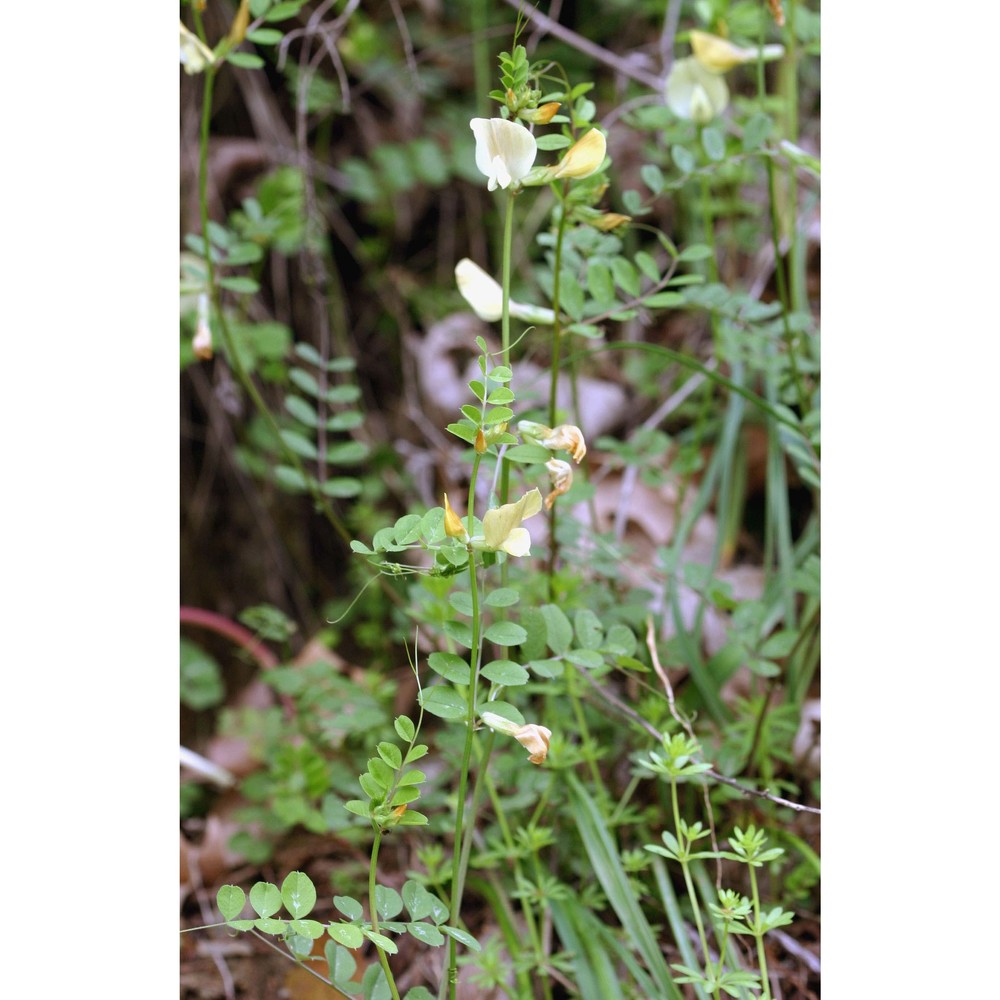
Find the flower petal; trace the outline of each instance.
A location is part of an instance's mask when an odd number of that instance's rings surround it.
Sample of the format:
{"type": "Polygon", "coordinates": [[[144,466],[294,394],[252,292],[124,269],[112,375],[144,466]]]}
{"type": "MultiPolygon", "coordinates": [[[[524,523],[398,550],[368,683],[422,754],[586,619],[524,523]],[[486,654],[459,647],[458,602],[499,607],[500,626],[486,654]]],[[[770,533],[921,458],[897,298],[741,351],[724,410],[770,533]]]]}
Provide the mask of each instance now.
{"type": "Polygon", "coordinates": [[[455,267],[456,282],[460,292],[479,318],[487,322],[494,322],[502,317],[502,288],[492,277],[469,258],[462,258],[455,267]]]}
{"type": "Polygon", "coordinates": [[[551,450],[565,450],[569,451],[577,465],[587,453],[586,443],[582,432],[576,425],[562,424],[553,429],[540,443],[545,447],[551,450]]]}
{"type": "MultiPolygon", "coordinates": [[[[532,516],[542,508],[542,500],[539,491],[535,488],[520,498],[517,502],[503,505],[485,512],[483,519],[483,531],[488,548],[495,550],[503,548],[504,544],[525,518],[532,516]]],[[[519,536],[519,541],[515,542],[515,547],[519,547],[525,543],[519,536]]],[[[526,529],[523,534],[528,535],[526,529]]]]}
{"type": "Polygon", "coordinates": [[[675,61],[665,84],[665,95],[668,106],[679,117],[703,125],[722,112],[729,103],[729,91],[723,77],[706,69],[694,56],[675,61]]]}
{"type": "Polygon", "coordinates": [[[768,45],[761,48],[742,48],[721,37],[694,29],[690,33],[690,41],[693,53],[703,67],[714,73],[722,73],[740,64],[757,61],[758,57],[768,60],[780,58],[785,52],[782,45],[768,45]]]}
{"type": "Polygon", "coordinates": [[[592,128],[570,148],[552,173],[552,178],[584,178],[596,172],[602,165],[606,155],[606,138],[600,130],[592,128]]]}
{"type": "Polygon", "coordinates": [[[505,189],[512,185],[517,186],[530,170],[534,162],[537,150],[535,138],[527,128],[515,122],[504,119],[489,119],[475,118],[469,122],[476,138],[476,163],[478,168],[488,179],[488,188],[492,191],[498,186],[505,189]]]}
{"type": "Polygon", "coordinates": [[[510,556],[521,557],[530,554],[530,547],[531,541],[529,532],[524,527],[517,527],[512,529],[506,538],[499,547],[500,550],[507,552],[510,556]]]}
{"type": "Polygon", "coordinates": [[[214,53],[192,32],[181,21],[180,26],[180,62],[183,66],[186,74],[192,75],[203,71],[215,61],[214,53]]]}
{"type": "Polygon", "coordinates": [[[514,734],[515,739],[531,752],[529,759],[531,763],[540,764],[546,759],[552,733],[549,728],[535,724],[526,724],[518,729],[514,734]]]}
{"type": "Polygon", "coordinates": [[[557,497],[566,493],[571,488],[573,480],[573,469],[567,462],[553,458],[545,463],[553,489],[545,498],[544,505],[546,509],[551,509],[557,497]]]}

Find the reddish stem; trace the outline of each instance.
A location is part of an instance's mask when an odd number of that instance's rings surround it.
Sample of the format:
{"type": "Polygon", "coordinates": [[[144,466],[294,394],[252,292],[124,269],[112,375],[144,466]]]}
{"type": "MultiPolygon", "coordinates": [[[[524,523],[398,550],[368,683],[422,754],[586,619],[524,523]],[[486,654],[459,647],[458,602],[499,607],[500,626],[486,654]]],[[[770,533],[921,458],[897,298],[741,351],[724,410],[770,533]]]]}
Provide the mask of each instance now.
{"type": "MultiPolygon", "coordinates": [[[[242,625],[214,612],[199,608],[180,606],[180,624],[205,628],[229,639],[252,655],[263,669],[267,670],[278,666],[280,661],[277,656],[252,633],[242,625]]],[[[295,716],[295,707],[291,696],[283,694],[279,696],[287,719],[295,716]]]]}
{"type": "Polygon", "coordinates": [[[278,666],[279,661],[275,654],[258,640],[255,635],[243,626],[219,614],[204,609],[180,606],[180,623],[184,624],[204,627],[228,638],[251,654],[265,670],[278,666]]]}

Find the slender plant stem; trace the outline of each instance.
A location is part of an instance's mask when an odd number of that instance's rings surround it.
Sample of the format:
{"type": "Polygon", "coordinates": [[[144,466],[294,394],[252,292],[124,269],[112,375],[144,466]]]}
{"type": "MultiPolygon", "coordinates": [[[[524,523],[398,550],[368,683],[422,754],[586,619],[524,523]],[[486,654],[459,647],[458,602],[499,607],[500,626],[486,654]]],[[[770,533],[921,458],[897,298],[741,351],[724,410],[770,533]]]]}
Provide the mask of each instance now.
{"type": "Polygon", "coordinates": [[[762,989],[763,990],[761,1000],[771,1000],[770,984],[768,976],[766,954],[763,940],[764,934],[759,930],[761,918],[758,888],[754,864],[750,864],[749,870],[752,892],[752,897],[754,916],[754,922],[756,930],[755,935],[757,945],[758,961],[761,975],[762,989]]]}
{"type": "MultiPolygon", "coordinates": [[[[510,291],[514,206],[515,192],[508,191],[505,212],[502,260],[502,315],[501,319],[502,355],[502,364],[510,368],[510,291]]],[[[500,504],[508,503],[510,463],[501,457],[500,486],[500,504]]],[[[502,574],[506,577],[506,570],[502,569],[502,574]]]]}
{"type": "MultiPolygon", "coordinates": [[[[470,657],[470,683],[468,697],[467,729],[460,772],[453,845],[450,914],[453,921],[458,921],[464,887],[461,860],[463,835],[465,831],[465,810],[469,774],[475,737],[476,699],[481,658],[481,627],[476,553],[470,546],[469,551],[469,570],[472,606],[472,641],[470,657]]],[[[447,979],[451,1000],[456,1000],[457,990],[457,949],[455,939],[449,938],[449,959],[447,979]]],[[[470,491],[470,526],[472,514],[474,474],[470,491]]],[[[478,466],[478,455],[474,472],[478,466]]],[[[475,822],[472,815],[469,822],[475,822]]]]}
{"type": "MultiPolygon", "coordinates": [[[[709,959],[708,945],[696,892],[692,880],[687,859],[684,855],[680,861],[686,888],[690,899],[702,949],[703,960],[707,971],[709,959]]],[[[676,779],[671,778],[671,798],[676,834],[683,853],[686,856],[690,845],[687,837],[682,832],[676,779]]]]}
{"type": "Polygon", "coordinates": [[[229,639],[252,655],[259,665],[265,669],[276,667],[280,661],[276,655],[266,646],[250,630],[226,617],[215,612],[195,607],[181,606],[179,610],[180,624],[203,627],[229,639]]]}
{"type": "Polygon", "coordinates": [[[302,961],[296,961],[294,957],[277,945],[270,937],[255,929],[251,929],[250,934],[285,958],[291,958],[297,966],[328,986],[340,997],[350,1000],[350,997],[318,972],[302,961]]]}
{"type": "MultiPolygon", "coordinates": [[[[369,877],[369,901],[371,928],[374,933],[379,933],[378,916],[376,901],[376,877],[378,853],[384,830],[377,828],[371,854],[369,877]]],[[[377,955],[391,992],[393,1000],[401,1000],[389,965],[387,956],[383,949],[376,945],[377,955]]]]}

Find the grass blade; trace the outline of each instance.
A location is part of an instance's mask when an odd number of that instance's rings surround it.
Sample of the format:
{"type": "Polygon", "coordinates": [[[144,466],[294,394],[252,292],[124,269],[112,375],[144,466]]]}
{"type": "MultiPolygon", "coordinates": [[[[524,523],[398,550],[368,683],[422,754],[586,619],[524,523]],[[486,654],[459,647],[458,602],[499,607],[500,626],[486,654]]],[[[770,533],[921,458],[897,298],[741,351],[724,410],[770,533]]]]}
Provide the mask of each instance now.
{"type": "Polygon", "coordinates": [[[570,795],[570,805],[582,840],[594,872],[619,920],[626,935],[634,944],[657,989],[657,995],[665,1000],[683,1000],[683,996],[673,981],[658,942],[633,892],[620,861],[618,849],[595,803],[574,775],[569,772],[567,779],[570,795]]]}

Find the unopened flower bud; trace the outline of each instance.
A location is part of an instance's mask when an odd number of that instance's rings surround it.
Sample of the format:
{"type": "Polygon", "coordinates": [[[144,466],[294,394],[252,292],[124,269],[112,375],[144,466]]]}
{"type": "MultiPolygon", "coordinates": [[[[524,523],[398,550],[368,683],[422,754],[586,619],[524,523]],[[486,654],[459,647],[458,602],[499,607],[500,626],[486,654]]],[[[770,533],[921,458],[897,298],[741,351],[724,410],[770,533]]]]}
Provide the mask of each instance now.
{"type": "Polygon", "coordinates": [[[549,102],[534,109],[523,109],[518,113],[519,117],[531,123],[542,125],[548,124],[556,114],[560,106],[560,102],[549,102]]]}
{"type": "Polygon", "coordinates": [[[477,430],[474,446],[474,448],[477,454],[481,455],[485,453],[487,449],[487,442],[481,426],[477,430]]]}
{"type": "Polygon", "coordinates": [[[468,534],[459,517],[451,507],[446,494],[444,494],[444,507],[445,513],[444,522],[445,532],[448,537],[461,539],[463,541],[468,541],[468,534]]]}
{"type": "Polygon", "coordinates": [[[487,445],[497,443],[501,436],[506,433],[508,426],[508,422],[504,421],[493,425],[486,429],[485,436],[485,442],[487,445]]]}
{"type": "Polygon", "coordinates": [[[227,36],[234,46],[238,46],[244,39],[250,22],[250,17],[249,0],[241,0],[241,1],[227,36]]]}
{"type": "Polygon", "coordinates": [[[607,212],[592,220],[590,224],[602,232],[608,232],[626,224],[631,221],[632,216],[611,212],[607,212]]]}
{"type": "Polygon", "coordinates": [[[530,441],[536,443],[541,443],[541,441],[552,433],[552,429],[545,425],[531,421],[523,420],[518,423],[517,430],[518,434],[530,441]]]}

